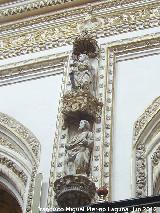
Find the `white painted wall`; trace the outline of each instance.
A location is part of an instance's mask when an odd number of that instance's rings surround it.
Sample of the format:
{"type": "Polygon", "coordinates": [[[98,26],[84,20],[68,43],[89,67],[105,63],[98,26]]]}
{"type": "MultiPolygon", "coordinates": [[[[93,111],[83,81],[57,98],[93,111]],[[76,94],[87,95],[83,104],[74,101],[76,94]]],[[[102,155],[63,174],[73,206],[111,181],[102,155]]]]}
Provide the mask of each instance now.
{"type": "Polygon", "coordinates": [[[59,98],[61,87],[62,74],[54,76],[28,81],[7,86],[0,87],[0,96],[1,102],[0,107],[0,111],[9,115],[13,117],[24,125],[32,131],[41,143],[41,156],[39,172],[42,172],[43,176],[43,181],[48,182],[49,175],[50,171],[51,158],[53,147],[52,149],[53,144],[56,122],[58,106],[59,98]]]}
{"type": "Polygon", "coordinates": [[[144,111],[152,102],[156,97],[160,96],[160,55],[155,55],[133,60],[118,62],[117,67],[115,89],[115,97],[114,120],[113,149],[113,161],[112,168],[113,166],[112,177],[112,200],[120,200],[130,198],[132,193],[131,190],[131,165],[132,143],[133,127],[134,123],[138,118],[144,111]]]}

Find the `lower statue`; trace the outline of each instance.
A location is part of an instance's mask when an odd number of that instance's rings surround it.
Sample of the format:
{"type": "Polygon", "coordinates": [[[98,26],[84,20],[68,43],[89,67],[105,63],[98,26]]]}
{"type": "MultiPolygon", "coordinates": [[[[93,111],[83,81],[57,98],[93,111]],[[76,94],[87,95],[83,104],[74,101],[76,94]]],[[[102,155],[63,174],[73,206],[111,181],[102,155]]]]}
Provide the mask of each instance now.
{"type": "Polygon", "coordinates": [[[79,133],[72,138],[65,146],[66,150],[65,169],[66,176],[67,175],[74,175],[79,174],[89,176],[90,170],[90,166],[91,156],[93,148],[94,142],[93,138],[93,134],[90,130],[90,126],[89,122],[85,120],[81,120],[79,126],[79,133]]]}

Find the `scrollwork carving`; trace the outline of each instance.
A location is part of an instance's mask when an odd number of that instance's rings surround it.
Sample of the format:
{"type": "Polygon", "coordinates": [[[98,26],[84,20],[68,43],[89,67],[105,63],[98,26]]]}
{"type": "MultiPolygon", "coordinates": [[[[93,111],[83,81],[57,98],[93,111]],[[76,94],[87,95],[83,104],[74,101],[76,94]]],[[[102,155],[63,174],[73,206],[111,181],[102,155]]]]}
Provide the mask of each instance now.
{"type": "Polygon", "coordinates": [[[146,182],[145,165],[145,161],[144,157],[145,153],[145,146],[142,144],[138,145],[137,149],[136,150],[136,196],[139,197],[145,196],[146,190],[146,182]]]}
{"type": "Polygon", "coordinates": [[[158,165],[158,164],[160,161],[160,146],[158,146],[158,147],[154,153],[153,154],[151,158],[152,158],[152,162],[154,166],[158,165]]]}
{"type": "Polygon", "coordinates": [[[66,120],[69,118],[78,116],[79,112],[84,112],[88,114],[91,118],[97,121],[99,117],[100,116],[101,116],[102,103],[97,100],[93,95],[91,95],[89,91],[83,90],[80,89],[80,90],[71,91],[66,93],[64,96],[62,101],[63,101],[62,113],[64,114],[66,120]]]}
{"type": "Polygon", "coordinates": [[[37,171],[37,165],[33,165],[33,168],[31,177],[29,189],[28,194],[27,205],[26,209],[26,213],[31,213],[31,209],[33,196],[34,189],[35,179],[37,171]]]}
{"type": "Polygon", "coordinates": [[[136,141],[139,137],[141,133],[144,129],[149,121],[157,112],[158,110],[159,112],[160,106],[160,97],[159,97],[155,100],[154,100],[152,104],[148,107],[140,118],[136,121],[134,129],[135,130],[134,133],[134,141],[136,141]]]}
{"type": "Polygon", "coordinates": [[[79,175],[78,176],[68,175],[64,177],[56,180],[54,184],[54,188],[56,195],[55,197],[60,207],[76,207],[80,206],[87,205],[90,203],[94,196],[96,191],[95,184],[88,179],[87,177],[79,175]],[[75,199],[75,197],[77,198],[79,199],[75,199]]]}
{"type": "MultiPolygon", "coordinates": [[[[5,33],[9,32],[9,36],[1,37],[0,40],[0,49],[1,55],[0,59],[21,55],[31,52],[39,51],[43,49],[49,49],[58,46],[62,46],[65,44],[71,44],[75,38],[79,34],[75,27],[82,22],[81,15],[76,21],[68,22],[67,18],[64,25],[64,17],[80,14],[86,15],[87,9],[81,7],[77,10],[69,11],[65,11],[64,13],[42,18],[34,19],[31,21],[23,22],[12,26],[7,24],[8,28],[3,26],[2,27],[6,31],[5,33]],[[17,35],[17,30],[10,32],[10,28],[17,29],[23,26],[30,25],[26,31],[22,33],[20,31],[17,35]],[[41,26],[35,30],[35,26],[34,25],[36,22],[40,25],[44,23],[48,23],[48,29],[43,29],[41,26]],[[61,16],[63,21],[57,23],[57,26],[50,26],[51,21],[59,20],[61,16]],[[34,29],[34,32],[30,33],[31,25],[34,29]],[[24,46],[23,44],[27,44],[24,46]]],[[[97,12],[99,13],[99,17],[104,21],[104,25],[97,28],[97,33],[100,37],[104,37],[123,33],[127,32],[131,32],[137,30],[145,29],[154,27],[159,26],[160,8],[159,2],[151,4],[146,5],[144,1],[140,0],[136,0],[140,6],[137,5],[127,10],[125,6],[124,10],[114,13],[108,13],[108,10],[106,8],[113,7],[118,7],[119,4],[113,0],[113,1],[96,5],[94,5],[95,15],[93,12],[93,16],[97,16],[97,12]],[[104,12],[104,8],[106,12],[104,12]]],[[[129,1],[124,1],[121,5],[129,5],[131,6],[129,1]]]]}
{"type": "Polygon", "coordinates": [[[27,177],[25,173],[24,173],[22,169],[20,169],[20,167],[11,160],[1,155],[0,156],[0,164],[4,165],[8,168],[12,170],[12,172],[14,172],[21,181],[26,185],[27,183],[28,178],[27,177]]]}
{"type": "Polygon", "coordinates": [[[0,145],[1,145],[8,148],[13,150],[17,152],[18,152],[17,147],[16,147],[14,143],[14,145],[5,137],[0,135],[0,145]]]}

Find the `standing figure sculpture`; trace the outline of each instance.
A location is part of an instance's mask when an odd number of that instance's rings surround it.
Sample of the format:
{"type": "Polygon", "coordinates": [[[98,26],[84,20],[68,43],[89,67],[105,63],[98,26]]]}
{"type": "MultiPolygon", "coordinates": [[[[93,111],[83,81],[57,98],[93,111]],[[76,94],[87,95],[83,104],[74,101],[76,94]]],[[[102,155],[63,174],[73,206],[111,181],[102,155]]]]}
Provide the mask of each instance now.
{"type": "Polygon", "coordinates": [[[90,130],[90,126],[89,122],[85,120],[81,120],[79,126],[79,133],[75,136],[67,143],[65,147],[66,149],[66,160],[65,158],[66,167],[65,169],[66,175],[73,175],[80,174],[84,175],[89,176],[90,170],[90,164],[91,156],[93,148],[94,142],[93,138],[93,134],[90,130]]]}
{"type": "Polygon", "coordinates": [[[70,78],[73,90],[74,89],[81,89],[88,90],[92,93],[96,92],[95,91],[95,71],[90,64],[89,57],[85,54],[81,54],[76,62],[73,64],[71,66],[70,78]]]}

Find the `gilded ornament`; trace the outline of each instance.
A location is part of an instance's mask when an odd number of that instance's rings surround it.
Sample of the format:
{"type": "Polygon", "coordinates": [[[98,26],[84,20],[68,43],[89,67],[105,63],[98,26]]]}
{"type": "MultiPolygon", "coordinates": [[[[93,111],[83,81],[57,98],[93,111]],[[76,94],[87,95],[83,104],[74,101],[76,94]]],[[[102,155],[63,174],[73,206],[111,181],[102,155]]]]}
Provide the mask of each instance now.
{"type": "MultiPolygon", "coordinates": [[[[82,16],[79,16],[76,21],[68,22],[68,18],[64,23],[64,17],[71,17],[75,15],[81,14],[86,15],[87,9],[79,7],[77,10],[73,10],[69,11],[65,10],[65,12],[60,14],[54,14],[50,16],[41,18],[37,18],[19,23],[5,26],[5,25],[1,27],[2,35],[0,39],[1,46],[0,49],[1,56],[0,59],[26,54],[26,53],[48,49],[59,46],[67,45],[72,43],[75,38],[78,34],[78,32],[76,28],[77,24],[82,23],[82,16]],[[55,20],[58,20],[56,26],[53,23],[51,26],[51,21],[55,24],[55,20]],[[32,34],[30,31],[32,25],[34,30],[32,34]],[[47,28],[43,29],[43,22],[47,28]],[[20,29],[20,32],[18,33],[16,29],[20,29]],[[26,30],[22,31],[24,26],[26,30]],[[36,25],[37,22],[40,25],[36,25]],[[5,31],[5,37],[3,36],[5,31]],[[60,17],[62,19],[60,22],[60,17]],[[9,33],[7,37],[7,32],[9,33]],[[25,43],[27,45],[22,45],[25,43]]],[[[128,1],[123,2],[121,11],[117,12],[118,3],[113,0],[110,2],[95,5],[93,4],[93,18],[98,18],[103,20],[104,24],[97,28],[97,33],[98,37],[104,37],[108,36],[122,33],[126,32],[130,32],[141,29],[145,29],[159,26],[159,19],[160,15],[159,10],[160,6],[158,2],[153,1],[152,5],[149,1],[136,0],[138,5],[134,5],[128,1]],[[116,12],[108,13],[108,9],[111,5],[116,12]],[[125,6],[123,9],[123,4],[125,6]]]]}
{"type": "Polygon", "coordinates": [[[102,104],[103,106],[103,104],[97,100],[97,98],[90,94],[90,93],[87,89],[87,91],[81,89],[79,90],[73,90],[66,93],[63,97],[62,101],[63,103],[62,112],[64,116],[65,120],[65,122],[70,120],[72,118],[79,117],[80,115],[80,113],[86,115],[84,114],[88,114],[91,120],[93,120],[97,121],[97,120],[101,114],[102,104]]]}

